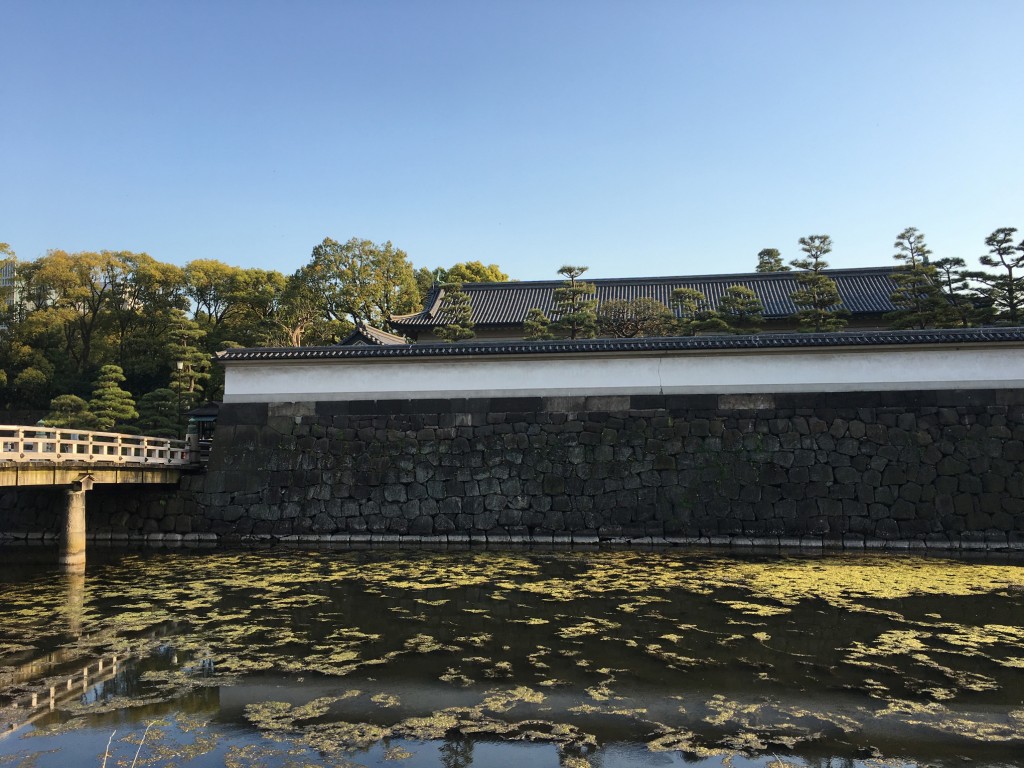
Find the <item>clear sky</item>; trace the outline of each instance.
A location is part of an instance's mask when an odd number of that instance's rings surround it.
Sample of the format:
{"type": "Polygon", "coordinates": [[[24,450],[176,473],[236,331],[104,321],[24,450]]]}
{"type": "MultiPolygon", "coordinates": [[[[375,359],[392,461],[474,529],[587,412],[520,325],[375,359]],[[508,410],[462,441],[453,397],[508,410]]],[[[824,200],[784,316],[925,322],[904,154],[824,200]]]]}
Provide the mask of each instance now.
{"type": "Polygon", "coordinates": [[[1019,42],[1024,16],[1022,0],[832,2],[636,0],[370,0],[362,1],[146,0],[0,0],[0,236],[25,260],[51,250],[138,250],[179,265],[197,257],[292,272],[323,238],[392,240],[419,268],[479,259],[522,279],[550,279],[562,263],[590,265],[590,277],[750,272],[761,247],[776,247],[794,259],[800,235],[831,234],[834,268],[889,264],[896,233],[911,225],[923,230],[937,258],[960,255],[976,267],[985,236],[999,226],[1024,227],[1024,67],[1019,42]]]}

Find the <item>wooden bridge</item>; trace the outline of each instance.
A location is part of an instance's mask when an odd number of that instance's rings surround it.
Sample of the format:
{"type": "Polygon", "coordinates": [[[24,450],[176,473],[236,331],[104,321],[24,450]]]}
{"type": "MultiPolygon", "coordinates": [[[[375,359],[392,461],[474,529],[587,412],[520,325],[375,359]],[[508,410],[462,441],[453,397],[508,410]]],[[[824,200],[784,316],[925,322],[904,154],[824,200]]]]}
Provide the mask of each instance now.
{"type": "Polygon", "coordinates": [[[0,487],[50,486],[67,488],[61,562],[72,569],[85,566],[85,494],[96,484],[177,484],[183,470],[196,466],[198,454],[189,450],[185,441],[173,439],[86,430],[0,425],[0,487]]]}

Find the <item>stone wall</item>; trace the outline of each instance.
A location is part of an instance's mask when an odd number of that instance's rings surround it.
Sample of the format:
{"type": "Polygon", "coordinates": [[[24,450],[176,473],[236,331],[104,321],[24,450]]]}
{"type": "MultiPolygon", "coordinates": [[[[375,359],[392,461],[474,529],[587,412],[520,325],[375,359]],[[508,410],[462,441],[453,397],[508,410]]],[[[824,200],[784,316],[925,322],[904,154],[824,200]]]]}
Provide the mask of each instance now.
{"type": "MultiPolygon", "coordinates": [[[[1024,547],[1024,393],[1013,389],[824,394],[715,395],[378,401],[224,405],[208,472],[185,477],[177,494],[156,488],[96,488],[88,494],[88,528],[95,537],[128,535],[153,539],[329,536],[338,541],[393,537],[549,541],[692,539],[867,546],[880,542],[914,542],[931,546],[1024,547]]],[[[5,530],[58,530],[58,491],[7,490],[0,498],[5,530]]]]}
{"type": "Polygon", "coordinates": [[[1024,542],[1024,394],[1013,389],[816,394],[635,396],[629,397],[418,400],[225,405],[208,474],[191,489],[204,516],[203,529],[219,534],[291,536],[310,534],[459,535],[545,539],[564,534],[605,539],[657,537],[821,537],[854,544],[868,540],[1024,542]]]}

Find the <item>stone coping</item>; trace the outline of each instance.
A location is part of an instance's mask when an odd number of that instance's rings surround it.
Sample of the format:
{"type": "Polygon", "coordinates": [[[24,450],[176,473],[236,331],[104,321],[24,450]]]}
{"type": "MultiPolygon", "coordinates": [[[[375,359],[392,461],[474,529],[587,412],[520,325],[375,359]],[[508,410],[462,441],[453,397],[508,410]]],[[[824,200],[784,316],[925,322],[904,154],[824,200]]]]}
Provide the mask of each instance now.
{"type": "Polygon", "coordinates": [[[302,360],[441,357],[607,353],[652,353],[721,350],[770,350],[804,348],[833,348],[928,345],[1018,343],[1024,342],[1024,328],[991,327],[986,328],[883,331],[852,331],[825,333],[764,333],[745,335],[696,336],[622,339],[591,339],[536,341],[470,341],[455,343],[429,343],[376,346],[336,346],[272,348],[237,348],[218,352],[217,359],[221,364],[273,360],[302,360]]]}
{"type": "MultiPolygon", "coordinates": [[[[840,537],[802,536],[607,537],[588,534],[559,534],[524,536],[501,534],[459,534],[424,536],[387,534],[275,535],[219,535],[211,533],[178,534],[174,533],[130,533],[88,532],[87,540],[99,545],[144,544],[155,547],[203,547],[257,545],[339,548],[421,549],[446,548],[528,548],[539,547],[559,549],[588,548],[666,548],[779,549],[795,549],[839,551],[961,551],[1024,552],[1024,538],[993,534],[973,534],[958,538],[912,539],[879,539],[850,534],[840,537]]],[[[51,545],[57,543],[58,535],[51,532],[0,532],[0,545],[51,545]]]]}

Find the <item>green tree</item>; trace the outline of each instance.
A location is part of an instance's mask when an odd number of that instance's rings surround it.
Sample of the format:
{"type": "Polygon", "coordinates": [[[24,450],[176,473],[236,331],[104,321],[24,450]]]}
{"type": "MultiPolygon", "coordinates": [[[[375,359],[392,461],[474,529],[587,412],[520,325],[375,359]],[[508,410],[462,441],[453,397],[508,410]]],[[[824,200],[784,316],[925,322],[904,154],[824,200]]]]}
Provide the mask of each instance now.
{"type": "Polygon", "coordinates": [[[799,310],[796,314],[801,331],[837,331],[846,326],[845,313],[841,308],[842,301],[836,283],[823,272],[829,265],[823,258],[832,251],[832,239],[827,235],[811,235],[799,239],[799,244],[806,257],[802,259],[795,259],[790,262],[793,267],[802,271],[795,275],[800,288],[789,295],[799,310]]]}
{"type": "Polygon", "coordinates": [[[898,288],[891,295],[891,300],[898,309],[886,316],[893,328],[915,328],[922,329],[933,327],[940,322],[947,308],[938,280],[937,270],[928,261],[931,251],[926,244],[924,234],[911,226],[901,232],[894,243],[895,253],[893,257],[900,265],[891,278],[898,288]]]}
{"type": "Polygon", "coordinates": [[[784,263],[779,250],[774,248],[764,248],[757,254],[758,260],[756,271],[760,273],[781,272],[785,272],[790,271],[790,267],[784,263]]]}
{"type": "Polygon", "coordinates": [[[177,408],[178,401],[176,392],[169,388],[159,388],[145,394],[139,398],[137,405],[139,416],[136,423],[142,433],[149,436],[173,438],[178,436],[180,431],[180,424],[177,408]]]}
{"type": "Polygon", "coordinates": [[[83,399],[75,395],[65,394],[53,398],[50,403],[50,411],[43,420],[45,425],[60,428],[93,429],[104,429],[97,418],[89,409],[88,403],[83,399]]]}
{"type": "Polygon", "coordinates": [[[211,375],[210,371],[211,365],[209,352],[201,345],[206,333],[193,321],[182,315],[177,321],[170,334],[170,341],[168,348],[171,370],[170,381],[171,387],[180,397],[183,410],[195,407],[201,401],[211,375]]]}
{"type": "Polygon", "coordinates": [[[677,328],[678,335],[692,336],[702,333],[729,333],[731,329],[718,313],[713,308],[702,291],[690,288],[677,288],[672,292],[671,303],[678,315],[677,328]]]}
{"type": "Polygon", "coordinates": [[[554,289],[554,306],[552,312],[555,318],[550,328],[555,332],[571,339],[584,338],[593,338],[597,332],[596,299],[596,287],[591,283],[583,282],[578,279],[589,268],[585,266],[564,265],[557,272],[568,279],[558,288],[554,289]]]}
{"type": "Polygon", "coordinates": [[[343,244],[326,237],[323,242],[314,248],[310,264],[310,276],[319,295],[323,297],[326,313],[334,320],[364,321],[369,324],[390,329],[390,316],[415,311],[420,302],[419,290],[414,272],[405,252],[395,248],[389,241],[379,246],[368,240],[351,239],[343,244]]]}
{"type": "Polygon", "coordinates": [[[116,425],[124,425],[139,417],[132,394],[122,389],[120,385],[126,381],[121,368],[115,365],[105,365],[101,368],[93,389],[92,397],[89,403],[89,409],[95,417],[100,430],[110,430],[116,425]]]}
{"type": "Polygon", "coordinates": [[[966,263],[962,258],[948,257],[934,262],[938,282],[944,298],[946,307],[940,321],[941,327],[971,327],[975,322],[977,314],[973,299],[974,294],[970,289],[967,277],[966,263]]]}
{"type": "Polygon", "coordinates": [[[452,343],[475,337],[474,326],[471,318],[472,309],[469,297],[462,288],[461,283],[449,283],[444,286],[444,292],[438,316],[446,323],[435,330],[436,335],[445,341],[452,343]]]}
{"type": "Polygon", "coordinates": [[[32,297],[41,303],[34,308],[34,320],[60,329],[65,353],[79,374],[84,374],[92,366],[95,341],[109,319],[108,307],[113,297],[114,289],[111,273],[119,255],[108,251],[68,253],[54,249],[34,263],[32,270],[32,297]]]}
{"type": "Polygon", "coordinates": [[[29,366],[20,371],[14,378],[13,386],[16,397],[20,404],[29,408],[38,408],[46,403],[52,389],[51,379],[44,370],[34,366],[29,366]]]}
{"type": "Polygon", "coordinates": [[[508,275],[502,271],[497,264],[484,265],[481,261],[458,262],[445,272],[445,281],[462,283],[471,282],[506,282],[510,279],[508,275]]]}
{"type": "Polygon", "coordinates": [[[539,308],[531,308],[528,312],[523,324],[524,336],[524,340],[548,340],[556,338],[550,329],[551,321],[543,311],[539,308]]]}
{"type": "Polygon", "coordinates": [[[242,270],[214,259],[200,259],[187,262],[183,271],[183,292],[192,302],[193,320],[206,328],[215,327],[226,320],[231,313],[236,310],[242,292],[238,289],[242,270]]]}
{"type": "Polygon", "coordinates": [[[184,272],[178,266],[162,263],[143,253],[119,252],[117,260],[110,265],[108,273],[113,289],[108,309],[110,318],[104,348],[109,351],[100,361],[113,362],[121,367],[127,379],[127,389],[143,392],[166,383],[166,360],[153,350],[165,348],[170,329],[176,317],[189,308],[189,302],[184,293],[184,272]]]}
{"type": "Polygon", "coordinates": [[[484,282],[507,282],[510,278],[495,264],[484,265],[481,261],[458,262],[449,268],[439,267],[432,269],[421,267],[415,271],[415,280],[419,293],[419,304],[422,306],[435,286],[451,283],[484,282]]]}
{"type": "Polygon", "coordinates": [[[992,318],[999,322],[1015,326],[1019,325],[1024,319],[1024,240],[1019,245],[1012,242],[1017,228],[1005,227],[996,230],[985,239],[985,243],[989,248],[989,252],[978,258],[982,265],[996,269],[995,273],[983,271],[972,271],[967,273],[967,277],[981,285],[977,292],[990,304],[992,318]]]}
{"type": "Polygon", "coordinates": [[[604,302],[597,310],[598,325],[602,336],[622,338],[648,337],[672,335],[675,328],[675,317],[665,305],[656,299],[648,297],[638,297],[631,300],[616,299],[604,302]]]}
{"type": "Polygon", "coordinates": [[[756,333],[764,326],[764,306],[754,291],[747,287],[739,285],[732,285],[727,288],[723,296],[719,302],[717,310],[722,320],[731,328],[739,332],[756,333]]]}

